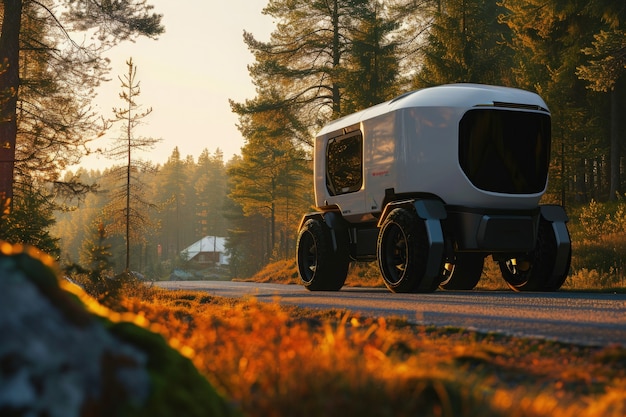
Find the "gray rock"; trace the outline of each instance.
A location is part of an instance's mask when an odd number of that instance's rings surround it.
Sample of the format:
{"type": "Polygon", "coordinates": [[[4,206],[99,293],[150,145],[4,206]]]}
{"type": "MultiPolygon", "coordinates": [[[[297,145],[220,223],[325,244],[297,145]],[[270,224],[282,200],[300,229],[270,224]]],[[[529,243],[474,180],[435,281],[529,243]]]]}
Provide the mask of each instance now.
{"type": "Polygon", "coordinates": [[[0,413],[4,410],[20,411],[21,415],[48,415],[52,417],[65,417],[80,416],[86,404],[97,402],[103,397],[103,365],[115,363],[113,369],[106,370],[112,381],[106,381],[119,386],[122,399],[140,407],[147,399],[150,389],[150,379],[146,367],[146,355],[135,347],[112,336],[99,321],[93,318],[83,325],[70,322],[28,277],[25,272],[17,268],[11,257],[1,257],[0,262],[0,333],[2,337],[0,344],[0,413]]]}
{"type": "Polygon", "coordinates": [[[104,309],[101,316],[90,313],[78,295],[84,295],[80,289],[66,290],[59,283],[58,276],[51,258],[36,251],[0,242],[0,416],[8,415],[25,417],[132,416],[238,416],[239,412],[215,390],[193,365],[190,359],[183,356],[169,345],[162,336],[136,324],[118,319],[104,309]]]}

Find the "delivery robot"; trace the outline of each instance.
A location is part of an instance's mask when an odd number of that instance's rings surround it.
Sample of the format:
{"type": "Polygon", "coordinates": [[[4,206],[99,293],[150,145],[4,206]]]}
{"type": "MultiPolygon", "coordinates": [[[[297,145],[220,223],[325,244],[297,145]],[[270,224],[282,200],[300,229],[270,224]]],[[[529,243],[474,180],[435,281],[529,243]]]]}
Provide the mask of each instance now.
{"type": "Polygon", "coordinates": [[[301,283],[311,291],[337,291],[344,285],[351,261],[377,261],[386,287],[395,293],[431,292],[439,288],[450,290],[468,290],[474,288],[481,277],[485,257],[491,255],[498,264],[503,278],[514,291],[554,291],[560,288],[568,275],[571,258],[571,244],[567,226],[568,218],[562,206],[538,204],[547,187],[551,139],[551,116],[546,104],[537,94],[513,88],[471,84],[451,84],[418,90],[331,122],[321,129],[314,142],[314,183],[316,211],[304,215],[298,229],[296,256],[301,283]]]}

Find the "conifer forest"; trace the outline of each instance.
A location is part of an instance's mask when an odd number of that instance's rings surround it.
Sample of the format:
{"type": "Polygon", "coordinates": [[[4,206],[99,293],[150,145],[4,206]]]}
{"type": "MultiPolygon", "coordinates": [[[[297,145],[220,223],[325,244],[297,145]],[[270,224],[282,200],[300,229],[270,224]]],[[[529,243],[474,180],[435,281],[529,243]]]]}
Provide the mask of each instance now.
{"type": "MultiPolygon", "coordinates": [[[[206,235],[224,237],[230,259],[227,275],[246,278],[273,261],[294,258],[296,231],[302,214],[313,209],[312,152],[315,133],[327,122],[417,89],[448,83],[479,83],[521,88],[538,93],[549,106],[552,116],[551,168],[545,201],[566,206],[575,249],[571,274],[594,270],[600,278],[613,275],[624,276],[620,253],[626,250],[626,23],[626,2],[607,0],[268,0],[263,12],[276,22],[270,37],[262,41],[246,30],[242,38],[254,61],[247,69],[257,95],[225,104],[238,116],[237,128],[245,141],[240,154],[226,160],[221,149],[207,149],[199,155],[182,155],[176,147],[164,164],[134,158],[135,149],[149,149],[155,142],[133,135],[138,122],[149,115],[151,103],[142,102],[130,59],[121,94],[123,106],[112,115],[95,114],[90,104],[93,89],[109,75],[103,52],[123,40],[144,36],[157,39],[164,29],[160,18],[145,1],[120,2],[3,0],[0,4],[0,62],[6,62],[0,73],[0,183],[3,208],[0,220],[0,240],[32,244],[56,256],[65,271],[88,271],[115,274],[128,269],[154,279],[164,279],[178,269],[189,269],[182,251],[206,235]],[[107,134],[117,138],[111,146],[112,167],[102,170],[72,168],[85,155],[90,139],[107,134]],[[74,42],[68,35],[69,30],[96,33],[92,44],[74,42]]],[[[175,138],[181,141],[202,141],[207,133],[198,131],[197,137],[175,138]]]]}

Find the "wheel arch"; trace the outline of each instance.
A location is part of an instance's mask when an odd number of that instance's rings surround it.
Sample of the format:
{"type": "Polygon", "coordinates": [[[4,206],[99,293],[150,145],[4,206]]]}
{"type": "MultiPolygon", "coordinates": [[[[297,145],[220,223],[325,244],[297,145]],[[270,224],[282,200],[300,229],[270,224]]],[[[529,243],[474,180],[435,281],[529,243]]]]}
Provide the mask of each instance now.
{"type": "Polygon", "coordinates": [[[381,227],[387,217],[394,208],[404,208],[415,211],[419,217],[426,221],[428,218],[441,220],[445,219],[447,216],[443,200],[434,194],[421,194],[416,196],[404,196],[396,195],[397,198],[390,201],[386,202],[382,212],[378,220],[378,227],[381,227]]]}
{"type": "Polygon", "coordinates": [[[336,252],[343,249],[342,246],[347,244],[347,242],[342,242],[340,236],[347,236],[348,230],[348,225],[346,221],[343,217],[338,206],[333,206],[325,210],[307,213],[302,218],[298,227],[298,231],[301,230],[306,221],[310,219],[316,219],[326,224],[330,231],[332,241],[333,251],[336,252]]]}
{"type": "Polygon", "coordinates": [[[566,224],[569,220],[567,214],[562,206],[554,205],[541,205],[540,209],[541,217],[550,223],[554,234],[556,247],[556,257],[554,266],[551,277],[566,276],[570,268],[571,256],[571,239],[566,224]]]}

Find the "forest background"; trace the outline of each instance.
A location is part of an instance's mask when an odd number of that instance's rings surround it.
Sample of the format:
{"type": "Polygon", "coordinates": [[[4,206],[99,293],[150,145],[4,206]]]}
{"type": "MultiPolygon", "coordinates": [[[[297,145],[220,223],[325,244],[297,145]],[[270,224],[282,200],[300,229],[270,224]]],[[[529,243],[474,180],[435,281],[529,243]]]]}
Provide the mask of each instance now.
{"type": "MultiPolygon", "coordinates": [[[[243,40],[255,58],[248,70],[258,95],[242,103],[231,101],[231,108],[239,117],[238,127],[245,141],[241,154],[225,162],[221,149],[207,150],[197,157],[180,155],[177,147],[162,166],[148,161],[130,161],[134,193],[140,194],[142,221],[132,222],[130,268],[156,280],[166,277],[176,268],[185,267],[180,251],[206,235],[227,236],[231,276],[250,276],[272,261],[294,258],[296,228],[303,213],[310,211],[313,200],[311,156],[313,133],[328,121],[384,101],[411,90],[445,83],[466,82],[502,85],[537,91],[548,104],[553,115],[550,184],[544,201],[564,204],[570,215],[574,246],[573,275],[595,276],[601,286],[624,280],[622,254],[626,252],[625,160],[626,110],[626,5],[612,0],[579,1],[502,0],[498,2],[475,0],[270,0],[264,10],[277,24],[267,43],[246,32],[243,40]]],[[[68,41],[66,30],[57,29],[64,21],[52,17],[54,1],[36,2],[24,1],[20,50],[20,80],[13,210],[2,215],[0,235],[5,240],[32,244],[57,255],[65,268],[115,274],[123,267],[125,237],[111,212],[112,197],[124,184],[116,169],[67,171],[66,167],[79,160],[89,139],[103,133],[108,123],[89,111],[89,93],[102,77],[96,48],[83,66],[75,65],[85,48],[68,41]]],[[[3,30],[6,7],[9,1],[2,1],[3,30]]],[[[203,140],[201,131],[198,136],[179,140],[203,140]]]]}

